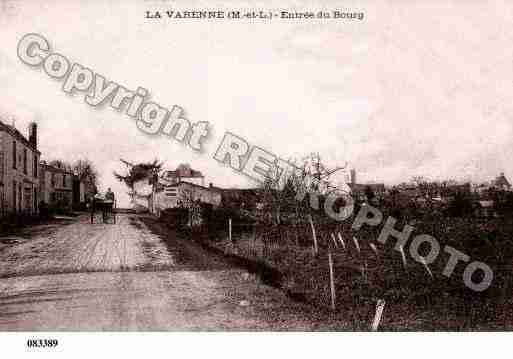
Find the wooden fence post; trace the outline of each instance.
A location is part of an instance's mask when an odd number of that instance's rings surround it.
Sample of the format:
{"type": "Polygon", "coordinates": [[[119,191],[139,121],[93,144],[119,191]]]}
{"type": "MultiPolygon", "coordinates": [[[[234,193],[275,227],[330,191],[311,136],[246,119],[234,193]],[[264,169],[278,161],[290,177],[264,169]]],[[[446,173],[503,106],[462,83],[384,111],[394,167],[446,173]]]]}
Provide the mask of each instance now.
{"type": "Polygon", "coordinates": [[[339,240],[342,245],[344,250],[346,249],[345,242],[343,240],[340,232],[338,232],[338,236],[339,240]]]}
{"type": "Polygon", "coordinates": [[[333,232],[331,232],[331,237],[334,244],[335,248],[338,248],[338,246],[335,236],[333,232]]]}
{"type": "Polygon", "coordinates": [[[314,255],[317,255],[318,253],[318,249],[317,238],[315,229],[312,217],[309,213],[309,220],[311,227],[313,239],[314,245],[314,255]]]}
{"type": "Polygon", "coordinates": [[[329,249],[328,253],[328,257],[330,276],[330,280],[331,300],[331,307],[334,312],[336,308],[335,303],[336,297],[334,279],[334,276],[333,261],[331,252],[329,249]]]}
{"type": "Polygon", "coordinates": [[[232,242],[232,220],[230,217],[228,222],[229,228],[229,241],[232,242]]]}
{"type": "Polygon", "coordinates": [[[374,319],[371,327],[372,331],[377,331],[378,328],[380,323],[383,311],[385,305],[385,301],[381,299],[379,300],[378,301],[376,307],[376,311],[374,319]]]}
{"type": "Polygon", "coordinates": [[[378,256],[378,250],[375,244],[371,243],[369,243],[369,246],[373,251],[376,256],[377,258],[378,256]]]}
{"type": "Polygon", "coordinates": [[[359,244],[357,239],[354,235],[353,237],[353,241],[358,253],[360,253],[361,252],[359,244]]]}
{"type": "Polygon", "coordinates": [[[401,254],[401,257],[403,265],[404,270],[407,270],[407,263],[405,254],[404,249],[402,246],[401,246],[399,250],[401,254]]]}

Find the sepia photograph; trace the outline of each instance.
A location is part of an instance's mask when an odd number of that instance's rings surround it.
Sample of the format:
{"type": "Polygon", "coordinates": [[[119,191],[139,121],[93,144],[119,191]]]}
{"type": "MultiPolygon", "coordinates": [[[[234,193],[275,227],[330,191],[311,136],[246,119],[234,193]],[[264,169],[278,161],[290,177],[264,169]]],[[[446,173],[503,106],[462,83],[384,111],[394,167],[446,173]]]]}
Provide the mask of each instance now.
{"type": "Polygon", "coordinates": [[[394,357],[417,355],[397,348],[427,346],[444,353],[446,348],[477,353],[472,345],[486,337],[494,340],[513,330],[513,49],[513,2],[503,1],[397,1],[93,0],[0,0],[0,345],[9,345],[15,353],[51,355],[105,349],[111,358],[123,342],[127,357],[175,344],[175,356],[254,356],[300,356],[341,355],[336,346],[355,347],[343,355],[377,357],[390,350],[394,357]]]}

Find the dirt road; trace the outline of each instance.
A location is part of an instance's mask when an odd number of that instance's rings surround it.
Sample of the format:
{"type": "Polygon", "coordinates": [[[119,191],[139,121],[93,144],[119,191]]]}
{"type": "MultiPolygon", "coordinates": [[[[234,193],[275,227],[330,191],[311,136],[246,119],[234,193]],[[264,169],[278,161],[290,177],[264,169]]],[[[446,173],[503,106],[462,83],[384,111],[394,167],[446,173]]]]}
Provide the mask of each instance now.
{"type": "Polygon", "coordinates": [[[341,330],[340,324],[333,320],[319,319],[309,306],[291,301],[280,291],[262,284],[259,280],[241,269],[231,267],[227,262],[206,252],[195,244],[160,234],[149,227],[135,215],[119,215],[116,225],[89,224],[87,216],[80,217],[65,225],[39,226],[15,236],[0,237],[0,331],[21,330],[259,330],[341,330]]]}

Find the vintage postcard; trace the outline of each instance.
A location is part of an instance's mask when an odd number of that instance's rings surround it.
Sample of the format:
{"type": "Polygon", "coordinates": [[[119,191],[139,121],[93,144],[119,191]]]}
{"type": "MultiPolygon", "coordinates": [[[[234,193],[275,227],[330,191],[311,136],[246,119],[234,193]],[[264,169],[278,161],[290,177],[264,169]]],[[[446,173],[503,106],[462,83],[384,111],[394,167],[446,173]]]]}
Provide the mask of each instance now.
{"type": "Polygon", "coordinates": [[[0,0],[0,343],[15,334],[22,352],[57,353],[66,345],[65,332],[96,333],[98,341],[105,332],[155,333],[228,332],[301,332],[289,346],[312,337],[312,332],[371,332],[373,339],[385,332],[507,332],[513,330],[513,121],[513,52],[513,1],[240,1],[130,0],[126,1],[0,0]]]}

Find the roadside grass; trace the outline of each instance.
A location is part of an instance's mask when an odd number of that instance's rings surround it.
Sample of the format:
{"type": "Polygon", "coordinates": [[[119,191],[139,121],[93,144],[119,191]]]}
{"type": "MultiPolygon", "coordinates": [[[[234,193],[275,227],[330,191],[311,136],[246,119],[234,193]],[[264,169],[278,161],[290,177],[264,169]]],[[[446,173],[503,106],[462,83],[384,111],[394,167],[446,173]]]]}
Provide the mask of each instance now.
{"type": "MultiPolygon", "coordinates": [[[[319,253],[314,254],[312,233],[308,224],[276,227],[262,226],[234,226],[231,242],[226,231],[217,231],[214,235],[206,229],[194,231],[191,235],[229,255],[263,263],[281,273],[279,286],[293,299],[307,302],[322,311],[330,312],[331,297],[328,258],[328,252],[332,253],[334,274],[335,302],[335,312],[351,320],[354,330],[368,330],[373,319],[377,301],[383,299],[386,303],[379,329],[388,331],[409,330],[451,331],[494,330],[509,330],[513,325],[512,301],[510,297],[512,292],[512,270],[513,250],[510,239],[513,232],[513,220],[505,218],[481,222],[459,219],[446,218],[435,221],[416,221],[414,235],[429,234],[439,240],[441,251],[436,260],[427,267],[413,260],[408,252],[409,242],[405,247],[406,266],[400,252],[393,248],[396,240],[390,237],[384,245],[376,241],[380,228],[363,228],[355,233],[348,224],[317,221],[315,225],[319,253]],[[491,286],[483,292],[475,292],[465,286],[462,275],[465,265],[459,263],[450,278],[442,274],[450,255],[442,250],[446,244],[470,256],[471,261],[477,260],[488,264],[494,272],[494,278],[491,286]]],[[[397,224],[399,230],[403,225],[397,224]]]]}

